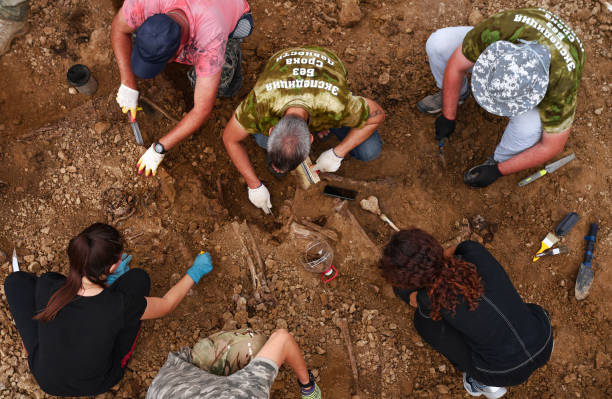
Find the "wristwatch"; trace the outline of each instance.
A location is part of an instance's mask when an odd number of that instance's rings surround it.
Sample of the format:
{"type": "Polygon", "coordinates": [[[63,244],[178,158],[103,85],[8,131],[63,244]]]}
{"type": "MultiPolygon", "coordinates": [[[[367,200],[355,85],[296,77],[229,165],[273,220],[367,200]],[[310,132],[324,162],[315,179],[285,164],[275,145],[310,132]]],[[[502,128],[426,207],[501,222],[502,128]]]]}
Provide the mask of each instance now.
{"type": "Polygon", "coordinates": [[[165,154],[166,152],[166,151],[163,145],[158,141],[156,142],[155,143],[154,148],[155,152],[159,153],[160,154],[165,154]]]}

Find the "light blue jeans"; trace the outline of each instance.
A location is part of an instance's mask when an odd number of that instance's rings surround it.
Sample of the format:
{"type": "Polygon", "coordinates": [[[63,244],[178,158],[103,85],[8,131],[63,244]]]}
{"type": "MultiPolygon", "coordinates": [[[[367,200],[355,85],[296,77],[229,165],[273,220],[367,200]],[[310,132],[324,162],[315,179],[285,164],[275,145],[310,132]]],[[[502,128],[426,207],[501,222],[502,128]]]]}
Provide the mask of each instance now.
{"type": "MultiPolygon", "coordinates": [[[[382,142],[378,130],[377,130],[367,139],[348,153],[353,157],[358,160],[366,162],[377,158],[382,149],[382,142]]],[[[347,136],[351,128],[346,126],[339,128],[330,128],[330,133],[332,133],[341,141],[347,136]]],[[[257,132],[253,137],[256,143],[262,148],[267,149],[268,136],[257,132]]]]}
{"type": "MultiPolygon", "coordinates": [[[[527,112],[510,118],[502,137],[494,152],[494,161],[501,162],[507,160],[533,146],[540,141],[542,134],[542,128],[541,121],[537,107],[527,112]]],[[[444,73],[448,60],[457,47],[461,46],[466,35],[472,28],[467,26],[450,27],[437,30],[429,37],[426,43],[426,51],[429,58],[430,67],[438,88],[442,89],[444,73]]],[[[461,94],[466,93],[468,89],[467,77],[463,83],[461,94]]]]}

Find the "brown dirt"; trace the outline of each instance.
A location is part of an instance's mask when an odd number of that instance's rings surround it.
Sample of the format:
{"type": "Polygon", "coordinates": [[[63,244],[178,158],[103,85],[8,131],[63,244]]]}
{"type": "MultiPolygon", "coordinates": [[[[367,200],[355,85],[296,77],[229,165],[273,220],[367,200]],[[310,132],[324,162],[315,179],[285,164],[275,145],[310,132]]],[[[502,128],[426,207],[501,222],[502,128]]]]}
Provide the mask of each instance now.
{"type": "MultiPolygon", "coordinates": [[[[226,154],[220,135],[236,104],[248,91],[268,56],[285,45],[316,44],[333,48],[347,64],[354,92],[378,100],[388,113],[381,132],[385,145],[381,158],[367,164],[348,159],[339,173],[358,180],[395,176],[399,184],[346,185],[359,191],[357,201],[375,193],[383,210],[399,227],[418,226],[432,232],[442,243],[477,235],[471,232],[468,219],[478,214],[498,226],[492,242],[485,244],[502,263],[525,300],[541,304],[551,312],[556,342],[552,360],[526,383],[509,390],[508,398],[611,398],[612,304],[608,294],[612,288],[612,232],[610,224],[612,181],[609,145],[611,72],[610,29],[612,15],[599,0],[556,1],[468,0],[431,1],[371,0],[361,2],[362,20],[351,28],[339,28],[337,3],[318,0],[288,1],[252,0],[256,30],[244,44],[245,86],[236,98],[219,100],[208,123],[168,155],[157,178],[139,177],[134,166],[143,149],[135,144],[130,128],[113,100],[119,79],[108,37],[115,2],[31,0],[30,33],[16,40],[0,61],[0,182],[0,249],[9,255],[16,246],[23,266],[32,271],[67,271],[65,251],[69,238],[94,221],[113,221],[127,238],[134,265],[148,270],[152,277],[154,295],[161,295],[183,274],[200,248],[212,251],[215,267],[172,314],[161,320],[145,322],[136,352],[123,381],[103,398],[141,398],[169,352],[225,327],[248,326],[268,331],[285,326],[295,334],[327,398],[349,398],[352,390],[351,370],[337,321],[348,318],[364,398],[437,398],[466,397],[457,371],[441,356],[423,344],[412,325],[413,310],[394,297],[377,272],[376,252],[344,214],[334,212],[335,200],[321,196],[323,183],[304,192],[292,178],[278,183],[267,173],[263,151],[249,144],[249,155],[273,194],[275,217],[264,215],[248,203],[245,186],[226,154]],[[521,189],[515,184],[531,171],[506,177],[485,190],[470,190],[461,183],[462,171],[491,154],[505,124],[502,118],[490,116],[470,100],[459,111],[459,128],[446,147],[448,170],[441,169],[433,139],[433,118],[419,114],[413,105],[434,88],[424,50],[425,39],[436,27],[466,24],[474,9],[486,16],[502,9],[538,4],[554,11],[573,26],[586,44],[587,56],[575,124],[565,152],[575,152],[577,159],[556,173],[521,189]],[[338,232],[334,262],[341,276],[326,286],[299,264],[305,242],[288,238],[284,227],[291,213],[296,219],[325,220],[325,226],[338,232]],[[261,304],[254,302],[250,275],[231,222],[245,219],[250,224],[266,265],[267,281],[274,299],[261,304]],[[584,248],[583,238],[591,221],[601,227],[595,253],[595,281],[589,297],[580,303],[574,299],[573,286],[584,248]],[[571,249],[568,255],[530,262],[541,240],[568,211],[577,211],[582,219],[563,241],[571,249]],[[77,62],[89,65],[100,86],[92,98],[69,94],[65,74],[68,67],[77,62]],[[237,310],[238,297],[247,298],[247,312],[237,310]]],[[[0,396],[10,398],[45,398],[28,371],[24,353],[4,299],[0,308],[0,396]]],[[[141,91],[178,118],[192,103],[182,66],[173,66],[151,82],[142,82],[141,91]]],[[[375,216],[350,203],[349,208],[375,245],[383,246],[393,232],[375,216]]],[[[147,144],[167,131],[171,124],[156,114],[139,117],[147,144]]],[[[292,373],[284,369],[274,385],[272,398],[294,398],[298,390],[292,373]]],[[[314,158],[334,141],[315,142],[314,158]]],[[[8,273],[8,264],[0,258],[2,281],[8,273]]]]}

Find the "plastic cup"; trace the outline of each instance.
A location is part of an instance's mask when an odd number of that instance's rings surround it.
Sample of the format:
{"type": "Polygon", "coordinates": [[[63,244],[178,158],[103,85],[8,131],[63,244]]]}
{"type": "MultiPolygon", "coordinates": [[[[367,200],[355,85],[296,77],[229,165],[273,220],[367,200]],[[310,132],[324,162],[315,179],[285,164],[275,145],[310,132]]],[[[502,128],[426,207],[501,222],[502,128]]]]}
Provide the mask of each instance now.
{"type": "Polygon", "coordinates": [[[87,95],[91,95],[95,93],[97,89],[97,82],[91,74],[91,72],[88,67],[82,64],[75,64],[68,69],[67,73],[67,77],[68,83],[72,86],[76,88],[79,93],[87,95]]]}

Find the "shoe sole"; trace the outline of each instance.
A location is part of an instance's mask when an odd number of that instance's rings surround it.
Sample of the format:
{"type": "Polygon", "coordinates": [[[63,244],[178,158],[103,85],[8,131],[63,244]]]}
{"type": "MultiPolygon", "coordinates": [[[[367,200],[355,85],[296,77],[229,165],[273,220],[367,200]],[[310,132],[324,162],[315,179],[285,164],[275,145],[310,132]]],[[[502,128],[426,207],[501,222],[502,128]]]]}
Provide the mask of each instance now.
{"type": "Polygon", "coordinates": [[[473,393],[470,388],[470,386],[467,382],[464,376],[463,380],[463,384],[465,389],[470,396],[477,397],[484,395],[487,399],[498,399],[502,397],[507,393],[507,389],[502,387],[496,392],[488,392],[490,393],[481,392],[473,393]]]}
{"type": "Polygon", "coordinates": [[[14,40],[19,37],[24,35],[28,30],[28,24],[26,23],[20,30],[16,31],[13,37],[8,41],[7,42],[3,48],[0,48],[0,56],[4,55],[10,48],[11,45],[14,40]]]}
{"type": "MultiPolygon", "coordinates": [[[[443,110],[441,108],[433,110],[429,109],[424,109],[426,108],[421,107],[419,103],[417,103],[416,106],[419,111],[425,114],[432,115],[434,115],[439,113],[443,110]]],[[[458,101],[458,105],[462,105],[465,101],[468,98],[461,100],[458,101]]]]}
{"type": "Polygon", "coordinates": [[[487,393],[483,392],[472,393],[472,392],[468,386],[470,384],[468,384],[464,382],[464,387],[468,394],[473,397],[485,396],[488,399],[498,399],[504,396],[507,392],[506,388],[502,389],[501,389],[496,392],[487,393]]]}

